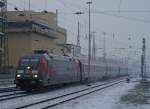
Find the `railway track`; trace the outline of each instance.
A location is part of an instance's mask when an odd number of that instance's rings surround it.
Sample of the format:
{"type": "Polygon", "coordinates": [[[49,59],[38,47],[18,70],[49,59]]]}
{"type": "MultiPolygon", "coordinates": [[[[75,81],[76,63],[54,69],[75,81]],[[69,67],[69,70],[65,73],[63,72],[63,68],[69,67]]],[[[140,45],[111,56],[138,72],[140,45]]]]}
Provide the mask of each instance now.
{"type": "Polygon", "coordinates": [[[0,93],[11,92],[15,91],[19,91],[19,89],[15,87],[10,87],[6,88],[0,88],[0,93]]]}
{"type": "Polygon", "coordinates": [[[84,89],[77,91],[62,95],[56,97],[50,98],[36,102],[22,106],[15,108],[15,109],[30,108],[28,109],[33,108],[42,109],[46,109],[57,106],[58,105],[62,104],[69,101],[76,99],[89,94],[105,89],[112,86],[120,83],[126,81],[124,80],[117,80],[119,81],[115,81],[102,84],[94,86],[91,86],[85,89],[84,89]]]}
{"type": "Polygon", "coordinates": [[[10,96],[17,94],[21,94],[25,92],[23,91],[14,91],[12,92],[8,92],[0,94],[0,98],[10,96]]]}
{"type": "Polygon", "coordinates": [[[7,94],[0,95],[0,102],[13,99],[27,96],[32,95],[30,94],[25,93],[27,92],[21,91],[16,91],[18,92],[14,92],[7,94]]]}

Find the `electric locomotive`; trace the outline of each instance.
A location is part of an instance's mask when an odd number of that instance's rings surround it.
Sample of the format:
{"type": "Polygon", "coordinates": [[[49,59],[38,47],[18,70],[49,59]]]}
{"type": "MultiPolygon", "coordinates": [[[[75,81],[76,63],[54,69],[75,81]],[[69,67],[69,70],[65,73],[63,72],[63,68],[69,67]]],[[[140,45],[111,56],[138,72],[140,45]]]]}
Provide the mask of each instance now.
{"type": "Polygon", "coordinates": [[[86,82],[87,80],[91,81],[95,81],[100,80],[105,77],[110,78],[118,77],[119,76],[126,76],[127,74],[127,66],[122,64],[118,62],[118,63],[112,61],[107,63],[107,64],[102,61],[91,61],[90,70],[90,75],[88,72],[88,63],[86,59],[80,58],[75,58],[67,56],[59,56],[48,54],[48,52],[44,50],[38,50],[33,53],[29,54],[27,54],[21,57],[16,71],[16,78],[15,80],[16,86],[26,90],[38,88],[38,89],[41,88],[52,85],[56,85],[60,84],[78,82],[86,82]]]}
{"type": "Polygon", "coordinates": [[[62,56],[48,55],[48,53],[46,51],[42,50],[40,51],[35,51],[34,53],[28,54],[25,55],[21,57],[16,71],[16,81],[15,79],[16,86],[20,87],[22,89],[29,89],[45,87],[51,85],[66,83],[75,82],[79,82],[81,78],[80,77],[81,74],[79,65],[79,61],[70,57],[62,56]]]}

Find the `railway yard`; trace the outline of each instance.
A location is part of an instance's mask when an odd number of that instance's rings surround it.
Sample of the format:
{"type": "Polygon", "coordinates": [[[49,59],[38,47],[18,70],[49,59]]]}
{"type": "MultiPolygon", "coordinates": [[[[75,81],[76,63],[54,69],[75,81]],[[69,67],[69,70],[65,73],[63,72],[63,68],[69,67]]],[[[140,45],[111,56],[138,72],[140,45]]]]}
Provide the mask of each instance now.
{"type": "Polygon", "coordinates": [[[108,109],[149,109],[149,98],[150,92],[149,94],[150,87],[149,82],[145,83],[140,83],[140,78],[132,78],[129,83],[123,76],[122,78],[111,79],[107,80],[100,81],[83,84],[79,83],[72,84],[68,84],[61,86],[62,85],[55,86],[51,86],[41,91],[40,90],[36,90],[28,92],[26,91],[22,91],[18,88],[15,87],[15,85],[1,85],[0,92],[0,105],[1,109],[54,109],[92,109],[90,108],[97,109],[101,108],[108,109]]]}
{"type": "Polygon", "coordinates": [[[20,90],[13,88],[15,87],[9,88],[1,89],[0,96],[0,105],[2,109],[10,109],[8,108],[15,109],[20,109],[25,108],[32,109],[30,108],[45,109],[54,108],[77,100],[91,95],[95,93],[106,91],[110,89],[112,87],[120,86],[122,84],[128,84],[126,83],[125,83],[125,79],[119,79],[117,80],[112,80],[100,82],[92,83],[89,85],[85,84],[83,85],[67,86],[62,88],[56,89],[58,88],[54,89],[44,92],[30,92],[18,91],[20,90]]]}
{"type": "Polygon", "coordinates": [[[44,0],[0,0],[0,109],[150,109],[150,51],[149,47],[150,43],[149,30],[150,6],[149,8],[150,1],[124,0],[44,0]]]}

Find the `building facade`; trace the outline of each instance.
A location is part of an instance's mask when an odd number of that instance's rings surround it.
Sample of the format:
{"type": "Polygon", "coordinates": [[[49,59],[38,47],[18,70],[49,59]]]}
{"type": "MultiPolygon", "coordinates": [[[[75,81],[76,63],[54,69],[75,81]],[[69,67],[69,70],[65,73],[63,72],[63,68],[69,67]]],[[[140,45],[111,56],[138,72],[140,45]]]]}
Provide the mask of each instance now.
{"type": "Polygon", "coordinates": [[[17,64],[19,60],[19,57],[27,53],[33,52],[33,50],[42,49],[46,49],[51,53],[62,55],[62,49],[64,49],[64,47],[63,46],[59,46],[66,43],[67,34],[65,29],[57,25],[56,14],[51,12],[43,13],[45,12],[32,12],[14,11],[10,11],[12,12],[8,12],[8,26],[7,30],[8,38],[9,60],[9,64],[12,66],[16,67],[17,64]]]}

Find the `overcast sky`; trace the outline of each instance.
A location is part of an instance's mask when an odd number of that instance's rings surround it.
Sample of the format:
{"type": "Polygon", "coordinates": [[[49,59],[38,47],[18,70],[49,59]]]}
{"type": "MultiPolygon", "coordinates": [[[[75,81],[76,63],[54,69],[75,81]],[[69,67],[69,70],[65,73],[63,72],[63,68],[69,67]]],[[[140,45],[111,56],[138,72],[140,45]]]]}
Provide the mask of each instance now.
{"type": "MultiPolygon", "coordinates": [[[[149,56],[150,48],[150,0],[91,0],[94,2],[91,6],[91,22],[92,28],[91,26],[91,31],[96,32],[95,37],[96,35],[96,44],[97,48],[102,48],[103,46],[103,33],[106,32],[106,41],[107,55],[111,57],[113,55],[121,57],[133,56],[136,57],[135,54],[139,54],[140,56],[140,49],[142,45],[142,38],[145,37],[147,41],[147,47],[148,45],[147,54],[149,56]],[[132,49],[124,49],[126,50],[114,49],[115,48],[129,48],[129,46],[132,46],[132,49]]],[[[77,21],[79,20],[81,24],[81,42],[82,48],[86,48],[87,48],[88,20],[88,5],[85,3],[89,0],[31,0],[31,9],[35,11],[39,11],[46,10],[55,12],[57,8],[59,12],[59,25],[66,28],[67,29],[68,37],[68,43],[72,43],[76,44],[77,28],[77,21]],[[76,11],[81,11],[86,13],[83,15],[78,16],[71,13],[78,12],[76,11]]],[[[16,6],[21,10],[28,9],[28,1],[30,0],[8,0],[9,4],[8,3],[9,10],[14,10],[12,9],[16,6]]],[[[97,55],[102,56],[103,51],[104,50],[101,49],[97,50],[97,55]]],[[[82,51],[87,52],[87,50],[86,49],[82,49],[82,51]]]]}

